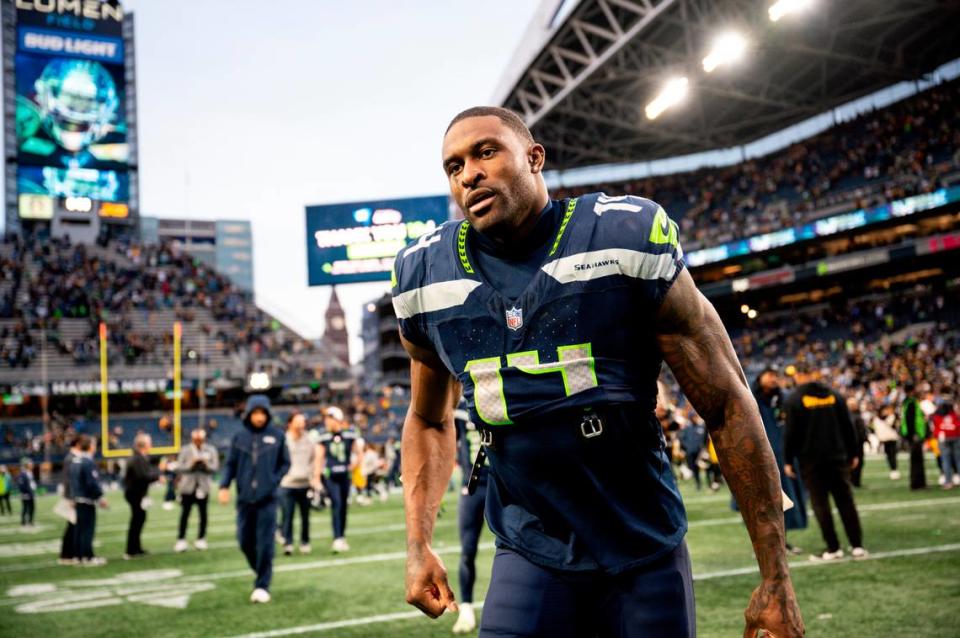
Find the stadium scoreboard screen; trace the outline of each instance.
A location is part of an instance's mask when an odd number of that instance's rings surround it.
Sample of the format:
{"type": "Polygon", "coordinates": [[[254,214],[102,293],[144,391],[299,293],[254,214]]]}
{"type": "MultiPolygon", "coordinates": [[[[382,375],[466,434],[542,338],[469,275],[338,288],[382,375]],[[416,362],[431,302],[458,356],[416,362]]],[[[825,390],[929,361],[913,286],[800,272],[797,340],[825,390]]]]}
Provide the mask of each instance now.
{"type": "Polygon", "coordinates": [[[17,203],[20,219],[52,219],[56,211],[123,219],[129,215],[130,186],[125,42],[123,30],[124,12],[119,3],[94,0],[12,0],[17,18],[14,63],[17,203]]]}
{"type": "Polygon", "coordinates": [[[445,195],[391,200],[312,206],[306,208],[308,279],[310,286],[365,282],[388,281],[396,254],[411,241],[432,231],[449,218],[449,200],[445,195]]]}

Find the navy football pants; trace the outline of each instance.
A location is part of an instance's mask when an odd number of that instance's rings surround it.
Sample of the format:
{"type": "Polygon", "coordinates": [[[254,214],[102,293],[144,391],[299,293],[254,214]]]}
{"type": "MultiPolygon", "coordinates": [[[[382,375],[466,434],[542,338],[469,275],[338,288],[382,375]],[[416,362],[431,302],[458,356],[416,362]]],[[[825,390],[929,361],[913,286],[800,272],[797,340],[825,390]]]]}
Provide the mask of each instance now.
{"type": "Polygon", "coordinates": [[[564,573],[537,566],[511,550],[500,548],[495,555],[491,584],[484,604],[480,632],[480,638],[506,637],[595,638],[693,638],[696,632],[693,581],[688,550],[684,541],[670,554],[654,563],[617,575],[564,573]]]}
{"type": "Polygon", "coordinates": [[[352,482],[351,475],[347,473],[341,474],[333,474],[327,478],[326,486],[331,503],[331,509],[333,533],[335,539],[345,537],[348,501],[352,482]]]}
{"type": "Polygon", "coordinates": [[[473,603],[473,592],[476,574],[475,565],[479,537],[484,525],[484,508],[486,497],[486,478],[480,480],[474,495],[460,495],[458,510],[458,522],[461,550],[459,568],[460,600],[465,603],[473,603]]]}
{"type": "Polygon", "coordinates": [[[237,530],[239,544],[251,568],[256,572],[255,587],[269,590],[272,574],[277,517],[277,504],[274,498],[256,503],[237,503],[237,530]]]}

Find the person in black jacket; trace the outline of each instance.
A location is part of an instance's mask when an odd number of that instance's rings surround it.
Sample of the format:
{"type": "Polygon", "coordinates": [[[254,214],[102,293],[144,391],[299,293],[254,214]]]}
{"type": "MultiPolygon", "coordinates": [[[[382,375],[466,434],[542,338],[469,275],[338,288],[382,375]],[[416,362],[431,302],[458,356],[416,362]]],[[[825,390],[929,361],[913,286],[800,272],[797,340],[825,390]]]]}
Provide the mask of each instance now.
{"type": "Polygon", "coordinates": [[[235,434],[230,446],[220,486],[219,501],[223,506],[230,502],[230,484],[235,478],[237,485],[237,533],[240,546],[252,569],[256,572],[255,587],[249,600],[255,603],[266,603],[270,601],[269,587],[271,582],[277,519],[277,492],[282,478],[289,468],[289,458],[283,432],[270,426],[271,416],[269,399],[263,395],[252,395],[247,402],[242,421],[244,428],[235,434]]]}
{"type": "Polygon", "coordinates": [[[83,566],[97,566],[106,564],[106,559],[94,556],[93,549],[96,521],[96,506],[107,507],[107,503],[103,496],[103,490],[93,458],[95,447],[93,439],[85,435],[80,435],[78,443],[78,450],[71,460],[69,471],[71,495],[75,504],[76,515],[75,532],[75,545],[77,557],[83,566]]]}
{"type": "Polygon", "coordinates": [[[856,465],[851,472],[851,477],[852,485],[857,488],[862,487],[862,474],[864,467],[864,445],[868,440],[868,433],[865,421],[860,410],[860,405],[856,397],[851,396],[847,398],[847,405],[855,431],[857,448],[856,453],[858,460],[856,465]]]}
{"type": "Polygon", "coordinates": [[[24,459],[21,464],[21,469],[17,479],[17,484],[20,495],[22,507],[21,516],[21,526],[34,526],[35,501],[36,483],[33,474],[33,462],[29,459],[24,459]]]}
{"type": "Polygon", "coordinates": [[[141,534],[146,518],[146,512],[143,506],[143,501],[147,495],[150,484],[160,479],[160,471],[152,466],[148,457],[152,444],[152,439],[148,434],[140,433],[135,438],[133,455],[128,463],[124,480],[124,497],[131,509],[131,517],[128,529],[126,547],[124,555],[125,560],[148,554],[141,545],[141,534]]]}
{"type": "MultiPolygon", "coordinates": [[[[80,454],[80,436],[74,438],[68,451],[63,460],[63,469],[61,482],[62,486],[62,498],[73,506],[73,500],[70,485],[70,469],[73,459],[80,454]]],[[[75,547],[75,524],[68,519],[61,542],[60,556],[57,562],[61,565],[74,565],[77,561],[77,555],[75,547]]]]}
{"type": "MultiPolygon", "coordinates": [[[[865,557],[867,552],[862,545],[862,532],[851,485],[851,471],[858,463],[856,432],[844,399],[839,394],[818,380],[819,375],[812,371],[798,371],[796,375],[797,388],[784,400],[785,426],[785,460],[799,459],[802,478],[809,494],[812,506],[827,547],[821,554],[811,557],[831,561],[844,556],[834,525],[829,499],[832,494],[855,558],[865,557]]],[[[797,476],[792,464],[784,464],[785,475],[792,478],[797,476]]]]}

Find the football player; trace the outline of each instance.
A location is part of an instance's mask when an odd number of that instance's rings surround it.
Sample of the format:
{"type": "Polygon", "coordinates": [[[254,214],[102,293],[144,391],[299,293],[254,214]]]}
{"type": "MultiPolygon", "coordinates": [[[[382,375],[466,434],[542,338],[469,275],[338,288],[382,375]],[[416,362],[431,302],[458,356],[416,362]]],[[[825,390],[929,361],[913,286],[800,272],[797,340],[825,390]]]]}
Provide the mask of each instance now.
{"type": "Polygon", "coordinates": [[[517,114],[496,107],[475,107],[456,115],[443,138],[442,159],[452,196],[466,217],[423,236],[399,253],[394,266],[393,300],[405,348],[411,356],[411,405],[403,429],[402,468],[407,524],[406,599],[432,618],[458,608],[443,563],[431,547],[435,517],[456,458],[453,410],[462,389],[491,465],[485,510],[498,545],[480,627],[480,636],[615,636],[676,637],[696,635],[692,575],[684,537],[688,524],[654,411],[660,365],[666,360],[687,397],[706,423],[752,539],[762,578],[747,606],[745,636],[753,637],[762,629],[779,638],[802,637],[803,625],[787,565],[780,484],[776,465],[753,398],[721,320],[685,270],[676,225],[658,204],[640,197],[597,194],[551,201],[542,174],[546,155],[517,114]]]}

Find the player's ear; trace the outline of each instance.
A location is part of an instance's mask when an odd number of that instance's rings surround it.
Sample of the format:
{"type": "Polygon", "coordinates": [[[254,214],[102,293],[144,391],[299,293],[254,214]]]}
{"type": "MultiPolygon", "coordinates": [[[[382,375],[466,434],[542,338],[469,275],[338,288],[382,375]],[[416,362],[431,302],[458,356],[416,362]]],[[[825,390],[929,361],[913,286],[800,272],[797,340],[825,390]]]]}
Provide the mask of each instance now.
{"type": "Polygon", "coordinates": [[[536,174],[542,172],[545,161],[545,149],[540,143],[532,143],[528,150],[528,162],[530,167],[531,173],[536,174]]]}

